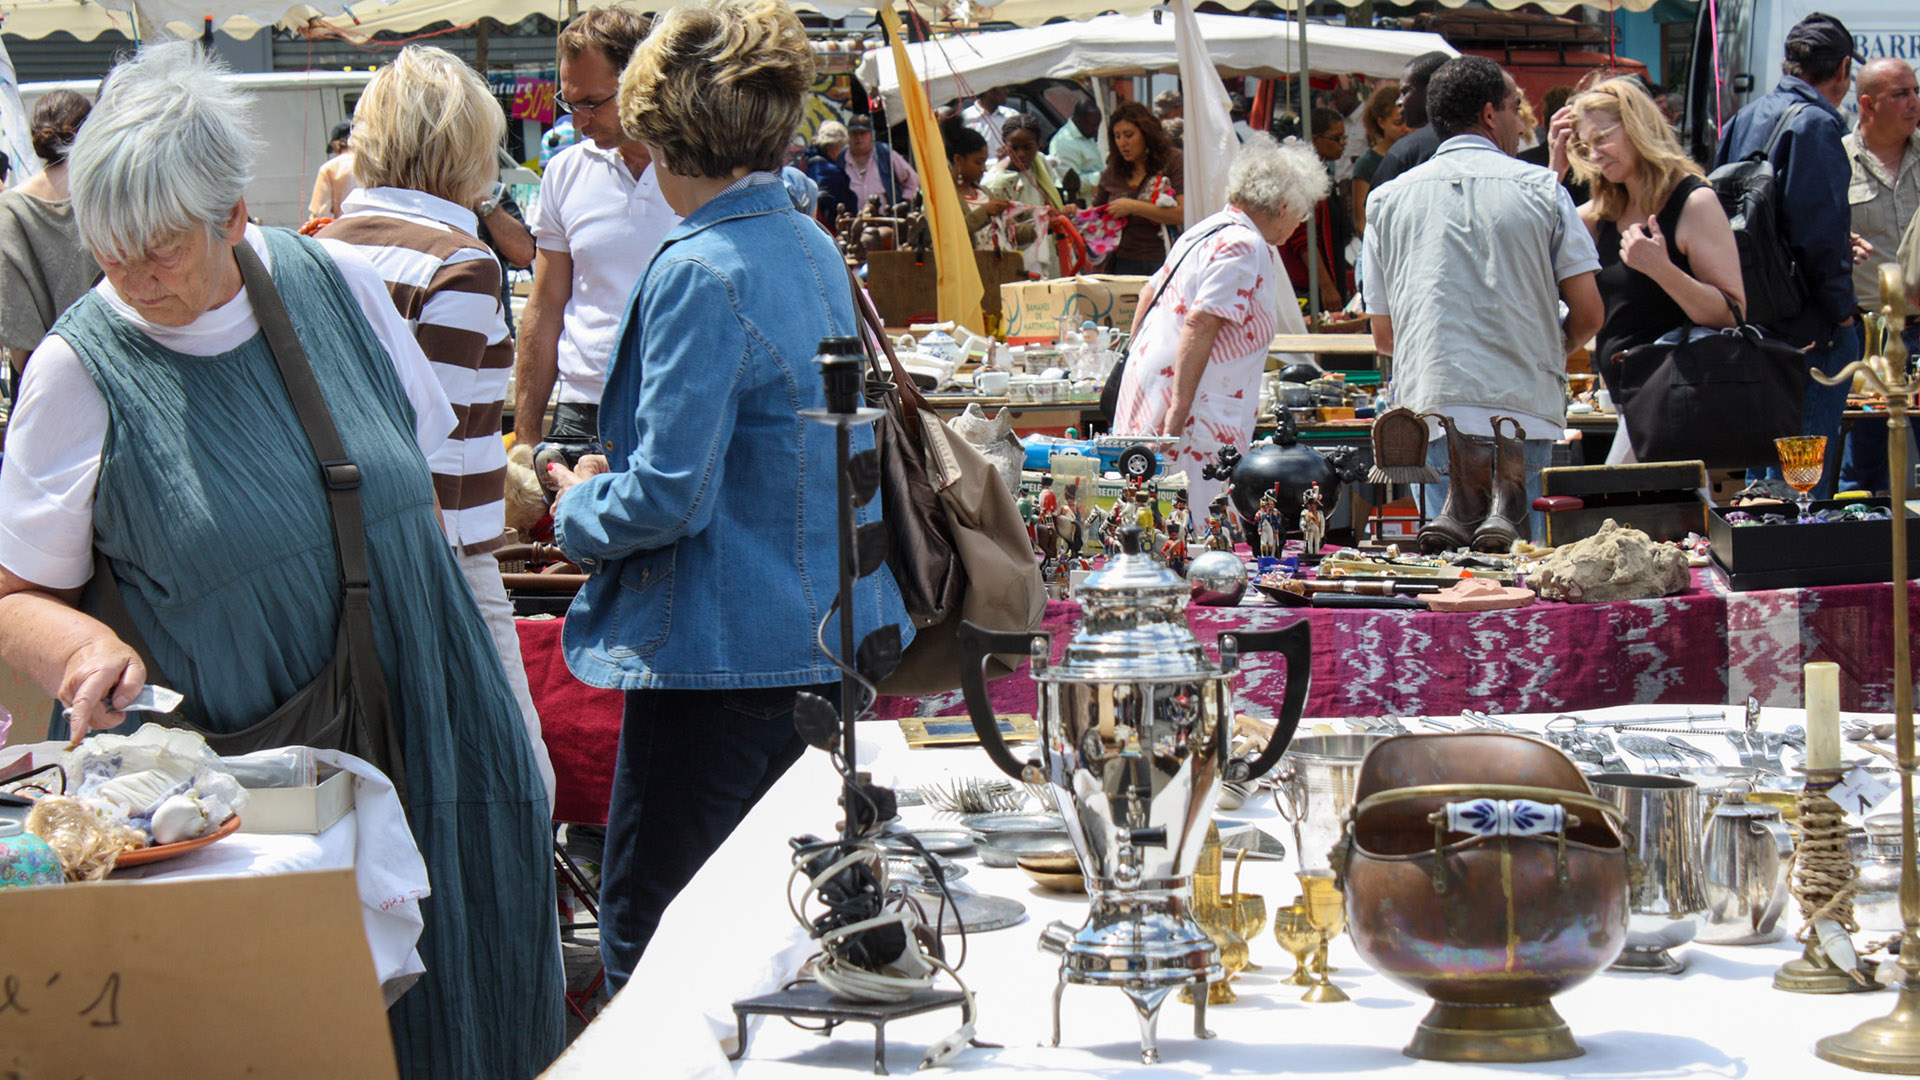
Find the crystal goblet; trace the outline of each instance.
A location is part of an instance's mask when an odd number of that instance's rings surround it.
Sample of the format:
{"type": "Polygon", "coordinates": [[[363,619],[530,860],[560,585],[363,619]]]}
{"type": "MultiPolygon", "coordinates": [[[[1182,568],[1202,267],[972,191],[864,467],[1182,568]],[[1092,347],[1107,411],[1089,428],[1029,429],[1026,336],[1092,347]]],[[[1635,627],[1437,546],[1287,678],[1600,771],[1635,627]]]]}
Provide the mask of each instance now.
{"type": "Polygon", "coordinates": [[[1811,490],[1818,485],[1824,473],[1827,436],[1796,436],[1779,438],[1775,440],[1785,482],[1794,489],[1799,507],[1799,518],[1804,519],[1810,515],[1811,490]]]}

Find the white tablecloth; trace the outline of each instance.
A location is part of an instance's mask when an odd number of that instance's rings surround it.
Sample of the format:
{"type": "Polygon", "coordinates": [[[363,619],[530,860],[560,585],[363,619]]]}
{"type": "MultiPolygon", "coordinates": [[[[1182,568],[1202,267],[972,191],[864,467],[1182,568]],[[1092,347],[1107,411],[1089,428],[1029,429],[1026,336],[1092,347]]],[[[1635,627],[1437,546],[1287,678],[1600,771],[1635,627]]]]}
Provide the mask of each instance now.
{"type": "MultiPolygon", "coordinates": [[[[960,972],[979,997],[979,1037],[1004,1049],[963,1051],[951,1068],[971,1074],[1077,1077],[1307,1074],[1460,1077],[1857,1077],[1812,1055],[1814,1041],[1891,1010],[1892,991],[1827,997],[1775,991],[1770,976],[1799,950],[1791,941],[1760,947],[1685,946],[1677,952],[1690,965],[1684,976],[1601,974],[1554,1000],[1587,1055],[1573,1060],[1527,1066],[1476,1066],[1414,1061],[1400,1053],[1430,1003],[1369,969],[1345,937],[1331,948],[1336,981],[1355,999],[1347,1004],[1303,1004],[1299,989],[1278,985],[1293,963],[1267,932],[1252,943],[1252,958],[1266,970],[1241,976],[1238,1003],[1208,1009],[1213,1041],[1193,1040],[1190,1009],[1169,998],[1158,1024],[1163,1064],[1142,1067],[1132,1009],[1120,991],[1070,985],[1064,998],[1062,1047],[1046,1047],[1058,959],[1036,948],[1038,932],[1051,919],[1083,920],[1084,899],[1040,890],[1018,869],[991,869],[967,858],[967,885],[1022,901],[1031,918],[1017,927],[969,936],[970,954],[960,972]]],[[[824,757],[811,752],[767,796],[667,912],[632,981],[546,1075],[557,1079],[630,1075],[638,1062],[654,1077],[769,1078],[871,1073],[872,1028],[856,1022],[823,1039],[773,1018],[752,1024],[746,1059],[729,1064],[735,1029],[730,1002],[774,989],[814,950],[786,907],[787,839],[804,831],[826,836],[837,819],[836,781],[824,757]]],[[[979,750],[906,751],[893,724],[862,724],[862,756],[878,779],[920,783],[945,775],[998,776],[979,750]]],[[[957,1008],[890,1023],[888,1066],[896,1075],[913,1071],[926,1048],[958,1025],[957,1008]]],[[[1266,895],[1270,909],[1298,893],[1291,861],[1244,864],[1242,889],[1266,895]]],[[[1221,818],[1256,821],[1293,847],[1292,835],[1267,806],[1251,806],[1221,818]]],[[[1673,706],[1639,706],[1589,712],[1589,717],[1674,713],[1673,706]]],[[[1801,720],[1798,710],[1768,710],[1762,726],[1772,731],[1801,720]]],[[[1706,750],[1717,740],[1692,739],[1706,750]]]]}

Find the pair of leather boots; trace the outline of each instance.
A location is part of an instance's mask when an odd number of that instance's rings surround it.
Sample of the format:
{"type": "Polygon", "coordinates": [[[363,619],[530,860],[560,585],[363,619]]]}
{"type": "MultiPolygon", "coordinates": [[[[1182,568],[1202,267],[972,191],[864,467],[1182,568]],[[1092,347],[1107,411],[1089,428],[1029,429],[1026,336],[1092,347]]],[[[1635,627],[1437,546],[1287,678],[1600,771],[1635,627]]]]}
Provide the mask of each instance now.
{"type": "Polygon", "coordinates": [[[1439,415],[1449,450],[1449,491],[1441,512],[1418,534],[1421,550],[1430,553],[1466,548],[1487,553],[1506,554],[1517,539],[1530,539],[1530,503],[1526,494],[1525,433],[1516,419],[1505,416],[1492,417],[1493,436],[1476,436],[1457,431],[1449,417],[1439,415]],[[1511,425],[1512,435],[1503,434],[1503,427],[1511,425]]]}

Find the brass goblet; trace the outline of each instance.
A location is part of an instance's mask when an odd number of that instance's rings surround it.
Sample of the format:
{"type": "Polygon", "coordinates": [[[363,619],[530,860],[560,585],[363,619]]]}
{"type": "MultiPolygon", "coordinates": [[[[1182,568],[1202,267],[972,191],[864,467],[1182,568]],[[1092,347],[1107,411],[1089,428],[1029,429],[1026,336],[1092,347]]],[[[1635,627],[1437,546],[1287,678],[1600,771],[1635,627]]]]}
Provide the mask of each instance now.
{"type": "Polygon", "coordinates": [[[1276,910],[1273,914],[1273,923],[1276,940],[1282,948],[1293,956],[1296,966],[1294,972],[1282,981],[1282,985],[1310,987],[1316,985],[1308,970],[1309,959],[1321,944],[1323,934],[1310,922],[1304,904],[1296,903],[1276,910]]]}
{"type": "MultiPolygon", "coordinates": [[[[1238,851],[1235,858],[1232,892],[1222,897],[1222,902],[1232,914],[1233,929],[1247,942],[1250,950],[1253,941],[1266,925],[1266,906],[1264,896],[1240,892],[1240,876],[1247,850],[1243,848],[1238,851]]],[[[1250,955],[1243,971],[1261,971],[1261,966],[1253,962],[1250,955]]]]}
{"type": "MultiPolygon", "coordinates": [[[[1237,934],[1248,942],[1249,948],[1257,935],[1263,931],[1267,922],[1266,902],[1263,895],[1236,892],[1223,896],[1222,901],[1231,915],[1232,928],[1237,934]]],[[[1263,969],[1250,959],[1241,970],[1251,972],[1263,969]]]]}
{"type": "Polygon", "coordinates": [[[1350,997],[1330,981],[1326,961],[1328,943],[1342,932],[1345,926],[1344,900],[1331,870],[1309,870],[1296,873],[1303,886],[1308,921],[1320,934],[1316,971],[1318,982],[1303,996],[1304,1001],[1319,1003],[1334,1003],[1350,1001],[1350,997]]]}

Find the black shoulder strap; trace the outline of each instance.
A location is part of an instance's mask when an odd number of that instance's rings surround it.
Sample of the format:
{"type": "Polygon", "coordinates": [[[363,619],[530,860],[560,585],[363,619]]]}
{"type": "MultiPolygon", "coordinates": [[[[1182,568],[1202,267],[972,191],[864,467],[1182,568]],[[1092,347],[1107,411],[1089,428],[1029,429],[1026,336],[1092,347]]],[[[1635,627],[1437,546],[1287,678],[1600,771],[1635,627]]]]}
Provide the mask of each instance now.
{"type": "MultiPolygon", "coordinates": [[[[1810,105],[1804,101],[1797,101],[1787,107],[1776,120],[1763,151],[1756,151],[1758,159],[1770,161],[1779,143],[1795,118],[1810,105]]],[[[1751,160],[1755,155],[1749,155],[1751,160]]]]}
{"type": "Polygon", "coordinates": [[[244,240],[233,248],[248,296],[293,406],[317,460],[330,511],[330,520],[343,587],[342,619],[355,676],[353,682],[369,732],[383,732],[398,760],[397,732],[390,720],[386,683],[374,636],[364,517],[359,491],[361,479],[359,467],[349,458],[330,411],[282,299],[252,245],[244,240]]]}

